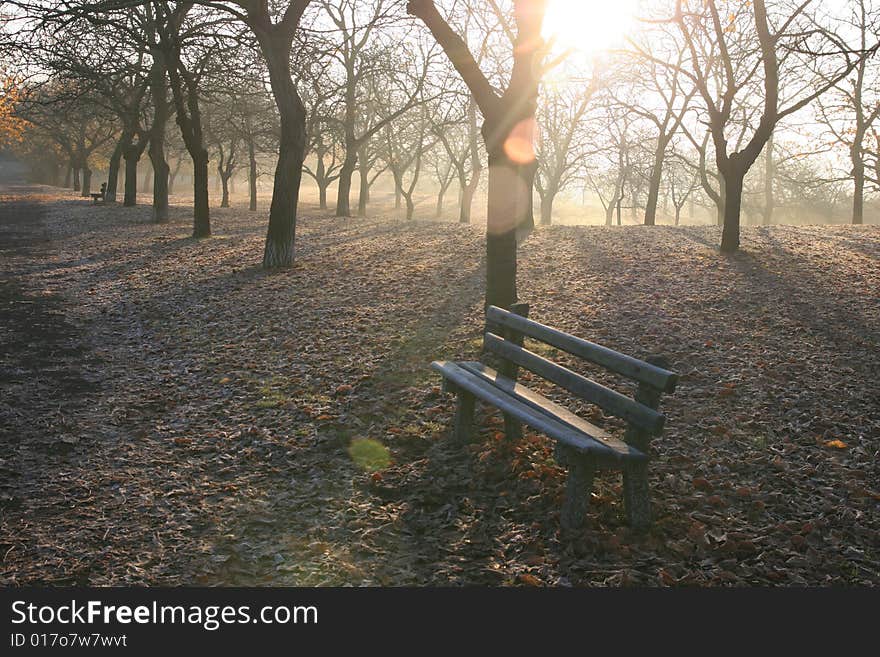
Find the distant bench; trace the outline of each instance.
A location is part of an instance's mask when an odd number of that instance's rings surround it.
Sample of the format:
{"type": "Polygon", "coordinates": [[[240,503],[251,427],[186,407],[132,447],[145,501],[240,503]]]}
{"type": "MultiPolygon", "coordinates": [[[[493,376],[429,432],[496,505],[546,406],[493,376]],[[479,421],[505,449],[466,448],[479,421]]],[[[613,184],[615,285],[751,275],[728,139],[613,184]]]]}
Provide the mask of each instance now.
{"type": "Polygon", "coordinates": [[[513,313],[494,306],[488,308],[484,350],[501,358],[500,373],[480,362],[434,361],[430,367],[444,376],[444,391],[458,394],[453,433],[457,440],[467,442],[472,436],[475,398],[498,408],[505,414],[506,435],[513,440],[521,435],[520,422],[556,440],[556,461],[568,468],[565,497],[560,520],[566,530],[583,526],[596,469],[622,470],[625,509],[628,522],[633,528],[642,529],[651,524],[651,512],[647,468],[649,441],[663,431],[665,418],[658,410],[661,394],[675,391],[678,377],[663,357],[653,357],[643,361],[576,337],[526,318],[528,307],[523,304],[513,313]],[[519,366],[628,422],[623,440],[614,437],[568,410],[516,381],[519,366]],[[638,382],[634,399],[606,387],[522,347],[524,337],[532,338],[638,382]]]}
{"type": "Polygon", "coordinates": [[[105,200],[107,184],[103,182],[100,189],[100,192],[96,193],[90,193],[90,197],[91,197],[94,204],[99,204],[99,202],[103,203],[105,200]]]}

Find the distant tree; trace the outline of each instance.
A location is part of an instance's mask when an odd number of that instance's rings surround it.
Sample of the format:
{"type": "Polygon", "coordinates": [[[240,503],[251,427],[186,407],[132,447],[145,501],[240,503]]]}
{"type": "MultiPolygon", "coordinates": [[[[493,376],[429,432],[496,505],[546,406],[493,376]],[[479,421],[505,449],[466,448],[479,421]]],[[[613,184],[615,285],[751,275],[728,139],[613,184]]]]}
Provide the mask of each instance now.
{"type": "Polygon", "coordinates": [[[18,114],[18,106],[21,100],[21,84],[14,77],[0,70],[0,149],[7,148],[22,141],[27,122],[18,114]]]}
{"type": "Polygon", "coordinates": [[[535,186],[541,201],[541,225],[548,225],[552,223],[553,206],[556,196],[574,180],[589,155],[588,138],[582,123],[599,83],[594,76],[582,85],[548,89],[545,93],[538,109],[539,140],[536,152],[538,167],[535,179],[535,186]]]}
{"type": "Polygon", "coordinates": [[[700,3],[676,0],[671,22],[676,25],[686,45],[688,57],[682,64],[670,63],[641,50],[645,58],[677,69],[695,85],[706,111],[719,175],[723,183],[724,217],[721,250],[728,253],[738,250],[744,177],[757,159],[779,122],[810,104],[850,74],[860,58],[831,28],[822,25],[822,16],[808,10],[813,1],[807,0],[798,4],[776,3],[769,6],[764,0],[706,0],[700,3]],[[740,122],[734,112],[739,103],[753,103],[758,109],[756,122],[740,122]],[[744,145],[731,152],[729,140],[733,131],[750,134],[747,138],[734,138],[744,145]],[[819,61],[824,74],[809,76],[819,61]],[[797,85],[782,85],[784,79],[798,79],[797,85]]]}
{"type": "Polygon", "coordinates": [[[452,100],[445,121],[434,127],[434,133],[440,141],[446,154],[446,159],[458,181],[460,193],[459,212],[459,222],[466,224],[470,222],[473,199],[481,177],[482,165],[479,149],[479,137],[476,105],[469,97],[464,103],[463,112],[464,116],[456,116],[453,112],[460,107],[457,99],[452,100]]]}
{"type": "MultiPolygon", "coordinates": [[[[304,172],[314,180],[319,192],[319,208],[323,210],[328,208],[328,188],[339,179],[343,163],[342,124],[338,116],[340,112],[336,86],[329,78],[327,61],[318,59],[309,52],[305,52],[308,60],[299,65],[301,79],[300,84],[302,98],[307,109],[306,130],[308,139],[306,153],[314,157],[314,169],[307,161],[304,165],[304,172]]],[[[333,47],[328,44],[323,49],[328,50],[333,47]]]]}
{"type": "Polygon", "coordinates": [[[631,149],[630,132],[633,118],[623,105],[606,105],[603,112],[597,116],[597,120],[604,128],[601,132],[597,129],[594,134],[601,134],[603,139],[586,165],[586,177],[590,187],[599,199],[605,214],[605,224],[609,226],[613,225],[616,212],[617,224],[621,225],[621,206],[626,194],[627,183],[630,178],[630,155],[631,149]]]}
{"type": "MultiPolygon", "coordinates": [[[[849,14],[845,21],[846,27],[857,34],[859,57],[852,75],[837,81],[829,93],[819,98],[818,115],[834,140],[846,147],[851,168],[853,188],[852,224],[862,224],[864,220],[864,197],[868,180],[866,159],[869,155],[867,141],[880,117],[880,63],[877,58],[875,40],[880,32],[880,4],[872,0],[850,0],[847,4],[849,14]]],[[[819,73],[824,75],[820,68],[819,73]]]]}
{"type": "Polygon", "coordinates": [[[654,148],[651,157],[650,171],[647,178],[648,187],[645,205],[644,225],[655,225],[657,209],[662,183],[663,169],[669,145],[681,127],[697,89],[693,83],[682,71],[682,66],[687,56],[687,50],[682,39],[666,26],[656,26],[643,34],[639,49],[644,53],[650,53],[650,57],[640,57],[637,63],[633,85],[639,91],[637,102],[628,102],[627,107],[653,126],[655,131],[654,148]],[[675,65],[671,67],[662,63],[658,60],[674,61],[675,65]]]}
{"type": "Polygon", "coordinates": [[[328,53],[336,62],[342,77],[340,87],[342,99],[341,119],[343,159],[338,178],[336,216],[351,216],[350,194],[352,177],[357,167],[358,152],[366,142],[422,100],[421,90],[429,71],[431,52],[407,47],[398,36],[386,34],[383,42],[374,42],[378,28],[396,21],[394,0],[377,0],[366,10],[355,0],[322,0],[322,4],[336,31],[338,43],[328,53]],[[359,116],[362,105],[370,105],[373,100],[383,100],[383,112],[375,111],[359,116]]]}
{"type": "Polygon", "coordinates": [[[431,140],[430,129],[432,121],[429,115],[429,106],[422,104],[396,121],[387,123],[383,129],[383,147],[382,155],[394,179],[395,189],[406,202],[406,220],[413,220],[415,208],[413,196],[421,175],[425,153],[431,149],[436,142],[436,138],[431,140]]]}
{"type": "Polygon", "coordinates": [[[88,197],[91,191],[92,159],[113,140],[117,133],[115,118],[83,87],[69,81],[50,81],[34,89],[19,105],[19,117],[27,120],[40,133],[55,143],[68,159],[73,175],[74,191],[80,191],[82,197],[88,197]]]}
{"type": "Polygon", "coordinates": [[[674,226],[680,226],[681,214],[684,207],[700,187],[699,174],[686,158],[679,155],[674,148],[667,156],[666,167],[667,171],[666,180],[667,193],[672,203],[674,212],[674,226]]]}

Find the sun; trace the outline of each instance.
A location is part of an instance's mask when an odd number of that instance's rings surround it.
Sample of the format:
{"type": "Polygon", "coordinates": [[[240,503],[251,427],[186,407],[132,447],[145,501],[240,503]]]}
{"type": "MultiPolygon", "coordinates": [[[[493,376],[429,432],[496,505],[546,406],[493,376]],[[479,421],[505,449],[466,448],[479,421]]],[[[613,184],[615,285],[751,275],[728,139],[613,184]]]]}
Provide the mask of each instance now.
{"type": "Polygon", "coordinates": [[[589,53],[594,53],[609,49],[622,44],[625,36],[631,32],[634,26],[640,0],[548,0],[542,36],[546,39],[552,39],[561,47],[589,53]]]}

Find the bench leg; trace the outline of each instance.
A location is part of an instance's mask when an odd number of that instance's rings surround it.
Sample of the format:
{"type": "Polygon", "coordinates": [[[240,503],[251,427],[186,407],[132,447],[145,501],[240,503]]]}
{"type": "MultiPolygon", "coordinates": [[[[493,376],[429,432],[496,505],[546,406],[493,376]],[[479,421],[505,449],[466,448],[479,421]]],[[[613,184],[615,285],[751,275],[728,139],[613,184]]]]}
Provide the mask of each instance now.
{"type": "Polygon", "coordinates": [[[509,442],[514,442],[520,440],[523,436],[521,423],[511,416],[504,413],[504,418],[505,436],[509,442]]]}
{"type": "Polygon", "coordinates": [[[577,530],[583,526],[588,508],[596,468],[594,458],[580,454],[575,454],[568,450],[565,460],[569,469],[566,485],[565,497],[561,514],[561,525],[564,530],[577,530]]]}
{"type": "Polygon", "coordinates": [[[637,464],[627,464],[624,469],[623,476],[623,482],[624,502],[627,521],[631,528],[638,530],[645,530],[651,525],[652,517],[647,468],[647,464],[641,463],[637,464]]]}
{"type": "Polygon", "coordinates": [[[471,441],[473,430],[475,403],[475,399],[474,395],[464,390],[459,389],[457,395],[457,402],[454,421],[454,430],[453,435],[455,440],[461,443],[466,443],[471,441]]]}

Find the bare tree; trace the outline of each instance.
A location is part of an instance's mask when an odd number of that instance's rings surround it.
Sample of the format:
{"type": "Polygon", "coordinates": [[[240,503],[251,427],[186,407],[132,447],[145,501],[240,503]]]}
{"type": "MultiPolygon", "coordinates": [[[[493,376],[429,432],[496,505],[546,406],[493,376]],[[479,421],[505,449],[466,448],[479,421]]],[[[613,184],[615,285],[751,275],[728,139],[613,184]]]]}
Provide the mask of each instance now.
{"type": "Polygon", "coordinates": [[[682,72],[682,66],[687,56],[687,50],[681,39],[665,30],[654,29],[645,34],[639,50],[651,56],[639,58],[635,83],[640,91],[637,102],[625,101],[629,109],[653,125],[656,131],[655,146],[652,155],[644,217],[644,225],[655,225],[658,201],[662,183],[663,169],[668,147],[681,126],[693,97],[697,91],[696,86],[682,72]],[[674,61],[675,65],[671,67],[660,63],[659,60],[674,61]]]}
{"type": "Polygon", "coordinates": [[[621,208],[629,177],[631,143],[629,134],[632,117],[625,107],[618,105],[606,105],[600,119],[604,129],[605,142],[597,148],[593,158],[586,166],[586,177],[592,190],[599,199],[605,213],[605,224],[609,226],[613,225],[616,212],[617,224],[621,225],[621,208]]]}
{"type": "Polygon", "coordinates": [[[874,0],[851,0],[848,4],[850,14],[846,20],[846,27],[856,34],[860,56],[851,76],[836,82],[831,92],[819,99],[818,112],[820,118],[835,141],[847,147],[853,185],[852,224],[862,224],[864,220],[864,201],[867,178],[866,170],[867,140],[880,116],[880,65],[877,60],[873,42],[880,30],[880,8],[874,0]]]}
{"type": "Polygon", "coordinates": [[[406,220],[413,220],[415,207],[413,196],[420,178],[425,153],[433,147],[437,140],[431,141],[429,133],[432,121],[429,115],[429,107],[424,103],[419,107],[395,122],[387,123],[383,130],[383,156],[393,177],[396,190],[406,202],[406,220]]]}
{"type": "Polygon", "coordinates": [[[489,189],[487,229],[487,269],[486,304],[508,308],[517,301],[516,278],[517,230],[531,230],[534,226],[532,198],[536,168],[533,140],[538,89],[543,72],[544,44],[541,33],[546,5],[545,0],[513,0],[513,27],[503,14],[500,18],[511,44],[513,64],[506,88],[499,94],[480,68],[464,39],[456,33],[431,0],[408,0],[407,11],[422,21],[431,32],[465,82],[484,118],[482,133],[489,160],[489,189]]]}
{"type": "Polygon", "coordinates": [[[723,184],[724,216],[721,250],[728,253],[738,250],[744,177],[757,159],[779,122],[807,106],[847,76],[860,59],[832,30],[822,26],[818,14],[808,12],[813,0],[793,4],[783,0],[770,6],[763,0],[744,3],[734,0],[706,0],[700,4],[676,0],[674,15],[670,20],[677,26],[686,44],[689,57],[680,65],[664,62],[642,49],[640,53],[647,59],[676,68],[696,86],[708,116],[708,124],[714,147],[716,165],[723,184]],[[735,110],[739,104],[757,99],[758,113],[756,122],[739,122],[735,110]],[[730,133],[737,130],[750,135],[738,150],[730,150],[730,133]],[[795,88],[788,89],[783,101],[782,76],[800,80],[795,88]],[[825,74],[811,77],[804,74],[815,69],[816,60],[821,62],[825,74]]]}
{"type": "Polygon", "coordinates": [[[587,144],[587,136],[583,130],[582,121],[599,84],[595,75],[588,82],[564,88],[552,89],[546,92],[538,109],[538,122],[540,129],[540,137],[536,151],[538,167],[535,179],[535,186],[541,201],[541,225],[552,224],[553,203],[557,195],[573,181],[590,153],[587,144]]]}

